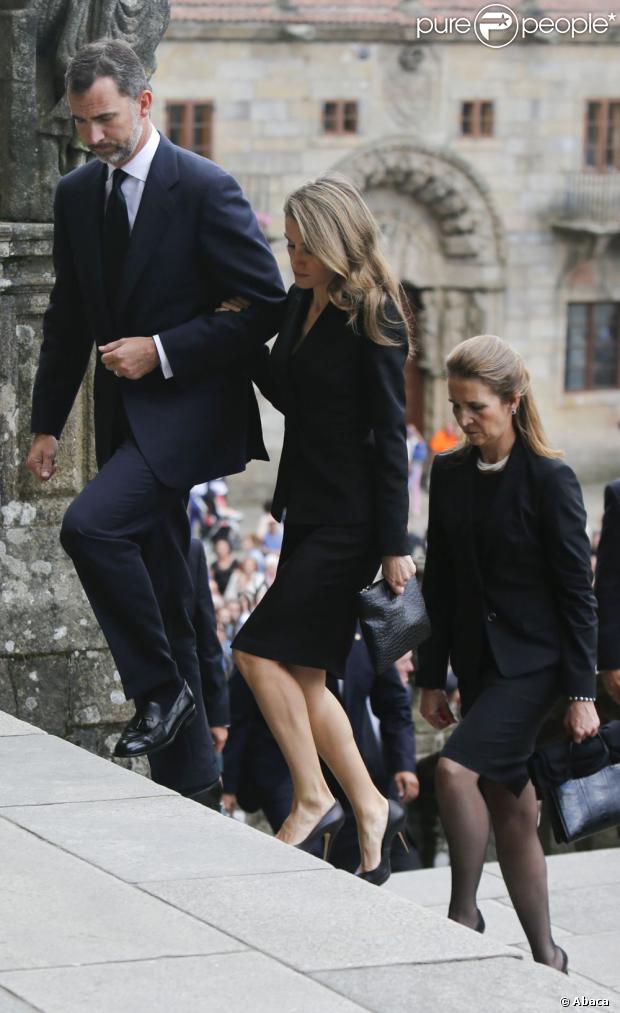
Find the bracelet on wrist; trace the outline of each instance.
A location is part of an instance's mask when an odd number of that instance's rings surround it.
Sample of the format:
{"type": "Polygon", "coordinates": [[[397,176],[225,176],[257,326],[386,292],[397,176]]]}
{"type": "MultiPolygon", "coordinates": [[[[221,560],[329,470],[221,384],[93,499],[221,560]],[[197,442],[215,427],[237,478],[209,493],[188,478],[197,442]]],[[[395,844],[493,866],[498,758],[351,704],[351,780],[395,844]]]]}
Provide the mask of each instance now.
{"type": "Polygon", "coordinates": [[[589,696],[568,696],[569,702],[595,702],[596,698],[589,696]]]}

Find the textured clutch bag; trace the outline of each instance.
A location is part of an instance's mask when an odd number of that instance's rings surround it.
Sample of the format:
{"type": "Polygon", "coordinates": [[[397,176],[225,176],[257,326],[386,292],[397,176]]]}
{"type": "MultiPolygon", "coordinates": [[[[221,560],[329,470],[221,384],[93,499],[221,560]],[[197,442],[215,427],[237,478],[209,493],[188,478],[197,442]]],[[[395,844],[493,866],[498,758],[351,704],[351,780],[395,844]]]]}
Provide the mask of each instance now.
{"type": "Polygon", "coordinates": [[[604,768],[589,776],[577,779],[570,779],[548,791],[547,796],[550,818],[555,838],[558,843],[568,843],[580,840],[597,832],[620,825],[620,764],[615,764],[604,768]]]}
{"type": "Polygon", "coordinates": [[[620,825],[620,762],[610,767],[605,767],[589,777],[575,778],[558,785],[550,790],[547,796],[549,804],[549,814],[554,837],[558,844],[566,844],[620,825]]]}
{"type": "Polygon", "coordinates": [[[358,592],[358,612],[362,633],[376,674],[382,674],[398,659],[416,647],[430,635],[431,629],[421,590],[416,579],[412,578],[407,581],[403,595],[395,595],[383,579],[358,592]]]}
{"type": "MultiPolygon", "coordinates": [[[[600,831],[620,825],[620,763],[613,762],[609,749],[601,733],[591,742],[599,744],[599,757],[594,759],[597,768],[583,776],[577,776],[579,754],[583,752],[583,745],[569,744],[566,773],[560,783],[554,783],[552,765],[546,765],[551,774],[544,785],[542,794],[548,805],[550,821],[556,841],[560,843],[569,843],[580,840],[600,831]]],[[[614,735],[614,728],[620,726],[617,721],[603,727],[602,732],[614,735]]],[[[536,776],[536,764],[530,770],[536,776]]],[[[544,749],[537,754],[544,759],[544,749]]],[[[547,753],[554,749],[546,746],[547,753]]]]}

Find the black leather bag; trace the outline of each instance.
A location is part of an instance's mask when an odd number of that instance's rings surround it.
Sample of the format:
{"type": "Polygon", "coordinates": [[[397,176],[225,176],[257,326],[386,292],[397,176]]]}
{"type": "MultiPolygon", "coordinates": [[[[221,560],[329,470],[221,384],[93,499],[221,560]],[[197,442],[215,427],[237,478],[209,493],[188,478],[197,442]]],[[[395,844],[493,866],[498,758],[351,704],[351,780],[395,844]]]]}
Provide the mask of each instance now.
{"type": "Polygon", "coordinates": [[[362,633],[376,674],[382,674],[397,660],[416,647],[430,635],[431,629],[421,590],[415,578],[409,578],[402,595],[395,595],[383,579],[358,592],[358,612],[362,633]]]}
{"type": "Polygon", "coordinates": [[[598,832],[620,825],[620,763],[610,763],[610,750],[599,733],[602,755],[600,769],[585,776],[574,777],[575,751],[580,748],[571,743],[569,747],[568,766],[569,778],[558,784],[549,784],[543,795],[548,804],[551,825],[557,843],[572,843],[598,832]]]}

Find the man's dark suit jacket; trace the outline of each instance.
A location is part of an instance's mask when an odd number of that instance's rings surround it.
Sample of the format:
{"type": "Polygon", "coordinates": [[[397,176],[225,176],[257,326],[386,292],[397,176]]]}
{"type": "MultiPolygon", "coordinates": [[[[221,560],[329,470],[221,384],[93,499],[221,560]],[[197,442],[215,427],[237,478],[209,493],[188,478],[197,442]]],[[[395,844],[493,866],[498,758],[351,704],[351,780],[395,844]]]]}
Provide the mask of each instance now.
{"type": "Polygon", "coordinates": [[[139,448],[158,479],[170,487],[186,489],[195,483],[243,470],[250,457],[266,459],[257,406],[248,374],[248,362],[258,347],[278,329],[284,295],[277,266],[253,214],[234,179],[210,161],[173,145],[162,135],[147,178],[124,266],[122,288],[114,326],[105,296],[102,267],[101,228],[107,167],[95,159],[62,178],[56,190],[54,248],[56,279],[44,321],[44,337],[33,395],[32,432],[60,435],[86,371],[93,346],[123,337],[159,334],[174,376],[166,381],[159,367],[138,381],[117,379],[97,361],[95,380],[95,430],[98,462],[101,467],[112,451],[112,431],[119,384],[124,407],[139,448]],[[252,307],[240,313],[212,313],[224,297],[234,294],[247,297],[252,307]]]}
{"type": "Polygon", "coordinates": [[[209,726],[223,727],[230,724],[230,711],[228,687],[224,667],[222,650],[217,635],[216,621],[204,549],[199,539],[192,538],[190,545],[189,563],[194,589],[194,596],[192,612],[195,631],[199,664],[206,712],[209,726]]]}
{"type": "MultiPolygon", "coordinates": [[[[403,684],[395,666],[391,666],[386,672],[376,677],[364,641],[356,638],[348,658],[342,687],[328,674],[327,685],[343,705],[350,720],[354,736],[364,762],[373,780],[382,794],[397,798],[393,777],[397,772],[416,770],[414,725],[412,719],[410,691],[403,684]],[[367,707],[369,701],[374,714],[380,721],[380,743],[377,739],[367,707]]],[[[330,859],[335,866],[352,872],[359,866],[360,858],[356,825],[350,805],[340,786],[326,766],[324,772],[332,792],[343,803],[347,818],[343,829],[336,839],[330,859]]],[[[395,842],[391,855],[393,870],[402,871],[419,868],[419,860],[416,849],[412,847],[406,855],[399,842],[395,842]]]]}
{"type": "Polygon", "coordinates": [[[279,520],[285,507],[288,522],[298,524],[352,524],[376,522],[380,555],[405,555],[409,553],[407,534],[408,505],[404,367],[407,354],[407,340],[403,323],[389,329],[389,336],[397,343],[391,347],[381,346],[347,325],[347,315],[329,303],[298,349],[294,351],[313,293],[292,286],[288,298],[286,316],[270,355],[262,348],[252,375],[263,393],[285,416],[285,436],[271,513],[279,520]],[[292,357],[296,357],[294,383],[291,374],[292,357]]]}
{"type": "Polygon", "coordinates": [[[224,748],[223,786],[225,792],[236,795],[240,806],[245,812],[255,812],[275,800],[287,799],[282,814],[282,821],[288,813],[292,799],[292,784],[287,764],[261,713],[254,696],[239,671],[234,668],[229,682],[231,715],[231,725],[228,739],[224,748]]]}
{"type": "Polygon", "coordinates": [[[428,550],[422,587],[432,627],[431,638],[420,646],[417,686],[444,688],[448,658],[459,681],[476,679],[481,654],[483,631],[487,631],[490,648],[501,674],[508,678],[558,664],[562,689],[568,695],[595,696],[596,639],[597,627],[596,604],[591,581],[590,549],[585,530],[585,513],[579,484],[571,468],[560,460],[535,455],[518,440],[513,448],[491,512],[484,557],[478,560],[473,533],[473,484],[477,455],[472,449],[439,455],[433,463],[430,492],[428,550]]]}
{"type": "Polygon", "coordinates": [[[345,675],[341,690],[338,680],[327,674],[327,686],[341,702],[349,718],[358,748],[373,779],[383,793],[387,793],[391,779],[397,773],[403,771],[415,771],[416,767],[414,724],[412,718],[410,693],[403,683],[395,666],[391,666],[384,674],[376,675],[364,642],[358,632],[347,660],[345,675]],[[367,700],[380,723],[380,744],[376,739],[367,708],[367,700]]]}
{"type": "Polygon", "coordinates": [[[620,478],[609,484],[605,490],[605,508],[601,535],[597,555],[595,587],[599,610],[598,665],[599,670],[620,670],[620,478]]]}

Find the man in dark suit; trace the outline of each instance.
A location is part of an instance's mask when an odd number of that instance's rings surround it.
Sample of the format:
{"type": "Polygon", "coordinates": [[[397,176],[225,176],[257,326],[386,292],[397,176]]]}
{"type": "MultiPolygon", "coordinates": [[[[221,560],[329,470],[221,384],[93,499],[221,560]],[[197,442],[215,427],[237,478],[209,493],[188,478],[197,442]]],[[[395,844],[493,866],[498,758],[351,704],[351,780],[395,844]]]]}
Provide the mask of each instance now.
{"type": "Polygon", "coordinates": [[[197,649],[202,685],[202,690],[212,735],[217,753],[221,753],[227,740],[230,721],[230,701],[223,654],[221,645],[217,635],[217,622],[209,582],[209,576],[204,546],[199,539],[193,538],[190,545],[189,559],[195,592],[193,622],[196,634],[197,649]]]}
{"type": "Polygon", "coordinates": [[[605,490],[605,508],[601,535],[597,553],[597,561],[595,577],[595,591],[598,603],[599,617],[598,650],[598,667],[602,684],[607,693],[616,704],[620,704],[620,478],[608,484],[605,490]]]}
{"type": "MultiPolygon", "coordinates": [[[[195,698],[202,697],[210,736],[216,756],[217,772],[221,771],[224,746],[228,738],[230,722],[230,702],[222,649],[217,634],[216,620],[203,544],[199,539],[191,538],[188,559],[193,588],[191,615],[196,637],[199,677],[188,682],[195,698]]],[[[198,719],[183,727],[181,732],[166,749],[149,755],[152,777],[159,783],[174,788],[181,772],[186,771],[190,776],[195,764],[195,757],[201,755],[204,729],[198,719]]],[[[195,801],[221,812],[222,782],[220,777],[201,791],[191,793],[195,801]]],[[[174,628],[167,630],[174,658],[182,657],[183,644],[174,642],[174,628]]],[[[193,677],[196,670],[189,664],[188,670],[193,677]]],[[[156,532],[153,539],[156,544],[160,541],[156,532]]]]}
{"type": "MultiPolygon", "coordinates": [[[[415,732],[411,709],[411,691],[404,683],[395,664],[380,676],[376,675],[366,646],[358,629],[348,656],[344,680],[339,680],[327,674],[327,686],[341,702],[350,720],[355,740],[371,777],[381,792],[405,805],[417,798],[419,787],[416,770],[415,732]]],[[[328,783],[345,808],[346,817],[345,824],[333,843],[330,862],[337,867],[352,872],[361,864],[355,819],[346,797],[330,772],[326,770],[328,783]]],[[[421,868],[417,852],[409,839],[409,853],[405,851],[397,838],[392,846],[391,863],[394,872],[421,868]]]]}
{"type": "Polygon", "coordinates": [[[211,162],[175,146],[153,129],[149,118],[152,96],[141,64],[129,46],[120,41],[100,40],[77,53],[66,70],[67,95],[80,140],[97,158],[61,179],[56,193],[54,244],[56,279],[44,321],[43,343],[33,394],[32,430],[35,434],[27,466],[44,482],[54,475],[58,441],[87,368],[94,342],[98,350],[95,377],[95,432],[99,472],[72,503],[64,517],[61,536],[112,651],[127,697],[135,700],[136,714],[120,736],[115,755],[129,757],[163,752],[160,767],[167,766],[166,749],[192,718],[198,719],[200,748],[193,748],[191,769],[168,769],[158,777],[185,794],[193,795],[212,785],[218,773],[199,687],[199,669],[191,615],[193,591],[187,556],[190,537],[184,500],[192,484],[242,470],[251,457],[266,457],[247,364],[257,348],[276,331],[283,291],[277,267],[251,210],[235,181],[211,162]],[[250,303],[241,313],[215,314],[222,300],[235,292],[250,303]]]}
{"type": "Polygon", "coordinates": [[[229,681],[231,716],[230,733],[224,749],[223,803],[227,811],[232,813],[238,804],[244,812],[252,813],[262,810],[274,833],[277,833],[290,811],[293,799],[293,787],[287,764],[261,713],[254,696],[239,671],[235,667],[229,681]]]}

